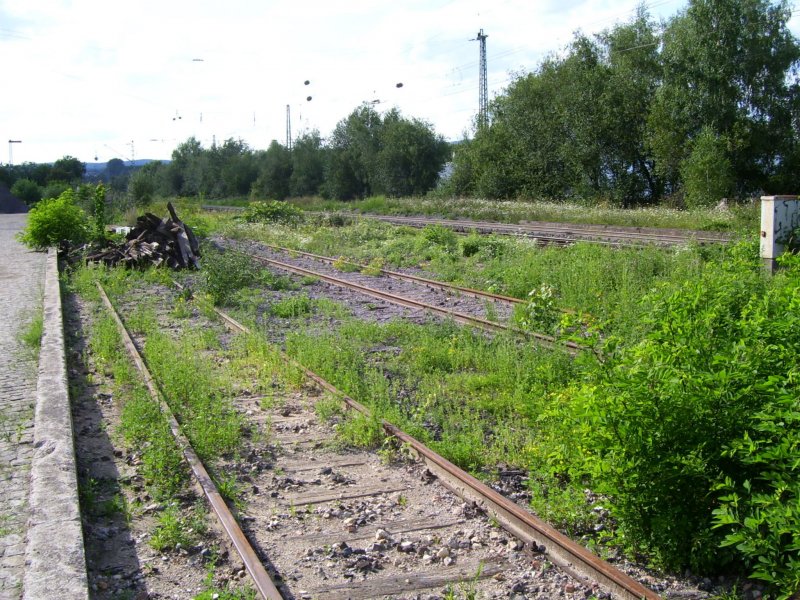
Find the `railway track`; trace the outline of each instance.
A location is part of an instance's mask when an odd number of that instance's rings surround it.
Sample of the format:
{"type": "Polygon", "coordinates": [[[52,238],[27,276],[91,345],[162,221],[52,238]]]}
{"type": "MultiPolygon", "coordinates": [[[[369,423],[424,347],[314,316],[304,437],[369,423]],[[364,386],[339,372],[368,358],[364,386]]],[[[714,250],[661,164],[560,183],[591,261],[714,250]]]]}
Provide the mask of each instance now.
{"type": "Polygon", "coordinates": [[[450,228],[457,232],[466,233],[473,231],[532,238],[543,243],[565,245],[581,241],[601,244],[627,246],[659,245],[668,246],[685,244],[691,241],[701,244],[726,243],[731,239],[725,234],[712,232],[650,229],[641,227],[629,228],[581,224],[571,224],[540,222],[531,222],[519,224],[507,224],[494,222],[381,215],[359,215],[360,217],[374,219],[396,224],[418,227],[435,224],[450,228]]]}
{"type": "MultiPolygon", "coordinates": [[[[420,288],[422,293],[435,288],[446,295],[436,300],[412,298],[408,293],[400,294],[371,285],[364,285],[363,280],[368,278],[375,282],[377,278],[366,276],[359,276],[355,273],[335,275],[315,269],[256,253],[237,250],[253,260],[274,268],[287,272],[308,277],[313,277],[332,285],[352,290],[364,295],[400,306],[436,314],[463,324],[492,332],[511,332],[546,346],[562,348],[574,355],[586,349],[581,345],[571,341],[561,342],[550,335],[518,329],[505,324],[449,307],[444,305],[449,302],[460,302],[456,295],[461,294],[475,298],[495,302],[501,302],[510,306],[517,304],[518,300],[465,288],[456,288],[443,283],[393,272],[393,279],[409,282],[420,288]],[[360,281],[354,281],[353,277],[359,277],[360,281]]],[[[296,253],[318,261],[322,257],[306,253],[296,253]]],[[[325,262],[333,263],[332,259],[325,257],[325,262]]]]}
{"type": "MultiPolygon", "coordinates": [[[[469,233],[474,231],[484,234],[498,234],[529,238],[543,245],[568,245],[580,241],[613,246],[638,246],[657,245],[666,246],[683,245],[692,241],[701,245],[710,244],[728,243],[731,238],[727,233],[690,230],[563,223],[543,222],[528,222],[517,224],[461,219],[446,219],[427,217],[384,215],[355,213],[345,213],[347,216],[378,220],[394,224],[416,227],[423,227],[434,224],[450,228],[459,233],[469,233]]],[[[206,205],[203,209],[215,211],[241,211],[240,207],[206,205]]],[[[311,213],[310,214],[326,215],[330,213],[311,213]]]]}
{"type": "MultiPolygon", "coordinates": [[[[438,289],[451,294],[456,294],[494,302],[501,302],[512,306],[525,303],[520,299],[503,295],[450,284],[443,282],[406,273],[380,268],[379,273],[384,276],[395,280],[412,282],[430,288],[438,289]]],[[[342,262],[354,268],[363,269],[364,265],[350,261],[288,248],[261,243],[263,247],[279,252],[306,257],[332,265],[338,262],[342,262]]]]}
{"type": "MultiPolygon", "coordinates": [[[[316,416],[313,407],[324,399],[334,399],[366,418],[372,418],[368,409],[284,354],[282,359],[299,370],[323,393],[297,395],[267,408],[254,397],[238,398],[239,408],[269,430],[268,451],[250,449],[251,466],[245,479],[253,486],[246,499],[248,508],[235,519],[171,413],[126,327],[102,288],[98,286],[106,308],[113,314],[126,348],[154,398],[168,416],[171,430],[216,516],[241,558],[261,598],[422,598],[422,591],[441,590],[472,597],[505,597],[518,593],[533,597],[601,595],[601,590],[618,598],[655,600],[658,595],[572,541],[386,421],[380,423],[386,435],[415,456],[418,462],[402,467],[388,465],[372,453],[339,451],[331,444],[335,431],[316,416]]],[[[216,312],[230,330],[247,333],[247,328],[216,308],[216,312]]]]}

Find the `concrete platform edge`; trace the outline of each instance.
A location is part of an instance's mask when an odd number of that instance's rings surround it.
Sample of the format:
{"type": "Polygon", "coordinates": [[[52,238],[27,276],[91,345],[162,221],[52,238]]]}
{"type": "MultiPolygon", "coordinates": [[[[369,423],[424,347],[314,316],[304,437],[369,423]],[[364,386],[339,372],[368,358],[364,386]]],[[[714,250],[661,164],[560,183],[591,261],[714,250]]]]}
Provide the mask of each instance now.
{"type": "Polygon", "coordinates": [[[66,600],[89,599],[89,594],[79,501],[72,423],[68,387],[64,333],[57,258],[57,250],[50,248],[47,258],[43,307],[44,326],[40,352],[34,427],[34,453],[31,466],[29,505],[30,511],[25,559],[26,563],[23,590],[23,600],[42,600],[56,597],[66,600]]]}

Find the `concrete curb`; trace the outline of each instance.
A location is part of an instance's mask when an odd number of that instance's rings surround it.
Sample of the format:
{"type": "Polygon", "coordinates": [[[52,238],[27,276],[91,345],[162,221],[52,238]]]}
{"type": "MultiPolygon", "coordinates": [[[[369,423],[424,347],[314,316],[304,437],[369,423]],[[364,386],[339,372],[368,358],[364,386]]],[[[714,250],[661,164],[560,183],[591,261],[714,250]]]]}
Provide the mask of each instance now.
{"type": "Polygon", "coordinates": [[[89,599],[89,595],[79,501],[71,415],[67,377],[63,323],[56,249],[52,248],[48,251],[43,304],[44,322],[39,364],[34,432],[34,454],[32,459],[29,497],[30,517],[28,525],[23,600],[43,600],[56,597],[67,600],[89,599]]]}

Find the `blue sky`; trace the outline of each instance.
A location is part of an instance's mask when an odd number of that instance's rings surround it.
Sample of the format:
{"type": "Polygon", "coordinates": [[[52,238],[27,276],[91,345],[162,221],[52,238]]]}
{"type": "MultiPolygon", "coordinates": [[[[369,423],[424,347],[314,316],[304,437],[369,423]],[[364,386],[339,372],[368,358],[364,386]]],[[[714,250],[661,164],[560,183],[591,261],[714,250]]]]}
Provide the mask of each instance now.
{"type": "MultiPolygon", "coordinates": [[[[578,0],[359,0],[225,0],[142,0],[127,3],[104,0],[0,0],[0,46],[5,91],[0,109],[0,163],[9,162],[7,139],[22,140],[13,146],[13,162],[49,162],[68,154],[84,161],[139,158],[168,159],[175,146],[193,134],[205,145],[239,137],[254,149],[266,148],[273,138],[285,142],[286,104],[291,106],[293,135],[316,128],[324,137],[361,102],[379,100],[378,111],[396,106],[407,116],[427,120],[448,139],[459,139],[471,126],[478,100],[478,43],[472,40],[481,27],[487,35],[489,95],[493,96],[509,84],[512,72],[532,70],[543,57],[566,46],[576,29],[591,34],[631,18],[640,1],[578,0]]],[[[645,3],[655,18],[667,18],[685,6],[685,0],[650,0],[645,3]]],[[[796,17],[791,24],[796,36],[800,31],[796,17]]]]}

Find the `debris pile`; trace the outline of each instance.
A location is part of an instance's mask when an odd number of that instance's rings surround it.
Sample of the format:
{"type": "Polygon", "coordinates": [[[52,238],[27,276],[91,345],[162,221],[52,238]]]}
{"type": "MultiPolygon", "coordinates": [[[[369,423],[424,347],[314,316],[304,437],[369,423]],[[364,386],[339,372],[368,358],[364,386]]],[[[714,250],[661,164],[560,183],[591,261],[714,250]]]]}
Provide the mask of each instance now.
{"type": "Polygon", "coordinates": [[[128,267],[160,266],[164,264],[173,269],[199,268],[199,242],[189,226],[179,219],[171,203],[167,203],[170,217],[162,219],[151,213],[147,213],[137,218],[137,225],[127,234],[125,243],[108,246],[98,251],[90,252],[85,259],[90,262],[100,262],[110,266],[121,264],[128,267]]]}

